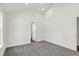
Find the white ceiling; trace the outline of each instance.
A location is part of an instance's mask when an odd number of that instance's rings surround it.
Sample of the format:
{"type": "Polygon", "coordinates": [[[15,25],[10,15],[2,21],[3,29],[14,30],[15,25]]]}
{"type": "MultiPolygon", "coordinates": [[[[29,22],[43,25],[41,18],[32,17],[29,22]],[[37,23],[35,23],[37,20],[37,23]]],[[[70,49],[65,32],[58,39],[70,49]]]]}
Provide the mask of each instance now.
{"type": "Polygon", "coordinates": [[[37,3],[30,3],[27,5],[24,3],[2,3],[0,4],[2,7],[6,12],[6,13],[10,13],[24,10],[28,10],[40,13],[42,13],[42,14],[46,12],[52,5],[52,3],[41,3],[43,4],[37,3]]]}

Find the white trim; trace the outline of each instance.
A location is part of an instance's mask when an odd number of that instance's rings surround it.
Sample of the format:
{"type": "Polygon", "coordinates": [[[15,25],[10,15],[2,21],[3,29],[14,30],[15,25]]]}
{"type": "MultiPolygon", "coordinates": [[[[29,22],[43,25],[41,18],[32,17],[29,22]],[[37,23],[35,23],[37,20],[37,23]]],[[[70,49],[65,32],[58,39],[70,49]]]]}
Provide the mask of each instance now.
{"type": "Polygon", "coordinates": [[[1,49],[3,47],[3,43],[1,43],[0,46],[1,49]]]}
{"type": "Polygon", "coordinates": [[[1,36],[0,47],[1,49],[3,45],[3,15],[0,10],[0,16],[1,20],[0,24],[1,22],[0,28],[1,34],[0,32],[1,36]]]}

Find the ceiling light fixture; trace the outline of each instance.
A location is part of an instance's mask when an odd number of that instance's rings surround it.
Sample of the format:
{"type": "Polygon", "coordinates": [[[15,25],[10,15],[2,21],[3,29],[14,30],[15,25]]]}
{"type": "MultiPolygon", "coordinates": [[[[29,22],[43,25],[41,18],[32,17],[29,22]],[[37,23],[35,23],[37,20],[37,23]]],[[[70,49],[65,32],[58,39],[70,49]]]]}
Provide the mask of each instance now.
{"type": "Polygon", "coordinates": [[[39,3],[42,4],[44,3],[39,3]]]}
{"type": "Polygon", "coordinates": [[[45,8],[41,8],[41,10],[45,10],[45,8]]]}
{"type": "Polygon", "coordinates": [[[26,5],[29,5],[29,3],[26,3],[26,5]]]}

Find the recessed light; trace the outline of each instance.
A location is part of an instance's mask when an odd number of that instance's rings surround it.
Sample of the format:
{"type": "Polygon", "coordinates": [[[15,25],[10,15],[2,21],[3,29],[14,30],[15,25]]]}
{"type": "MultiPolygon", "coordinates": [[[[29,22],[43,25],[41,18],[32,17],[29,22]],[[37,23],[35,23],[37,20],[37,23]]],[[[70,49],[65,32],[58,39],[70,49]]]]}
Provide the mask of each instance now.
{"type": "Polygon", "coordinates": [[[45,10],[45,8],[41,8],[41,10],[45,10]]]}
{"type": "Polygon", "coordinates": [[[44,3],[39,3],[42,4],[44,3]]]}
{"type": "Polygon", "coordinates": [[[29,5],[29,3],[26,3],[26,5],[29,5]]]}

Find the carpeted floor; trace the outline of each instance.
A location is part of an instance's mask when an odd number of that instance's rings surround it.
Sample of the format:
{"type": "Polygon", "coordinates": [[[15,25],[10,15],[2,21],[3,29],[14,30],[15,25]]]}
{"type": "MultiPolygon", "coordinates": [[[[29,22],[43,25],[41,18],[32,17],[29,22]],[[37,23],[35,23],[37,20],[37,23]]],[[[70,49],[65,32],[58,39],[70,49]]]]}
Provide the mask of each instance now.
{"type": "Polygon", "coordinates": [[[7,48],[5,51],[4,56],[78,56],[79,54],[79,52],[74,51],[60,46],[50,43],[46,41],[42,41],[38,42],[34,42],[29,44],[18,46],[7,48]]]}

